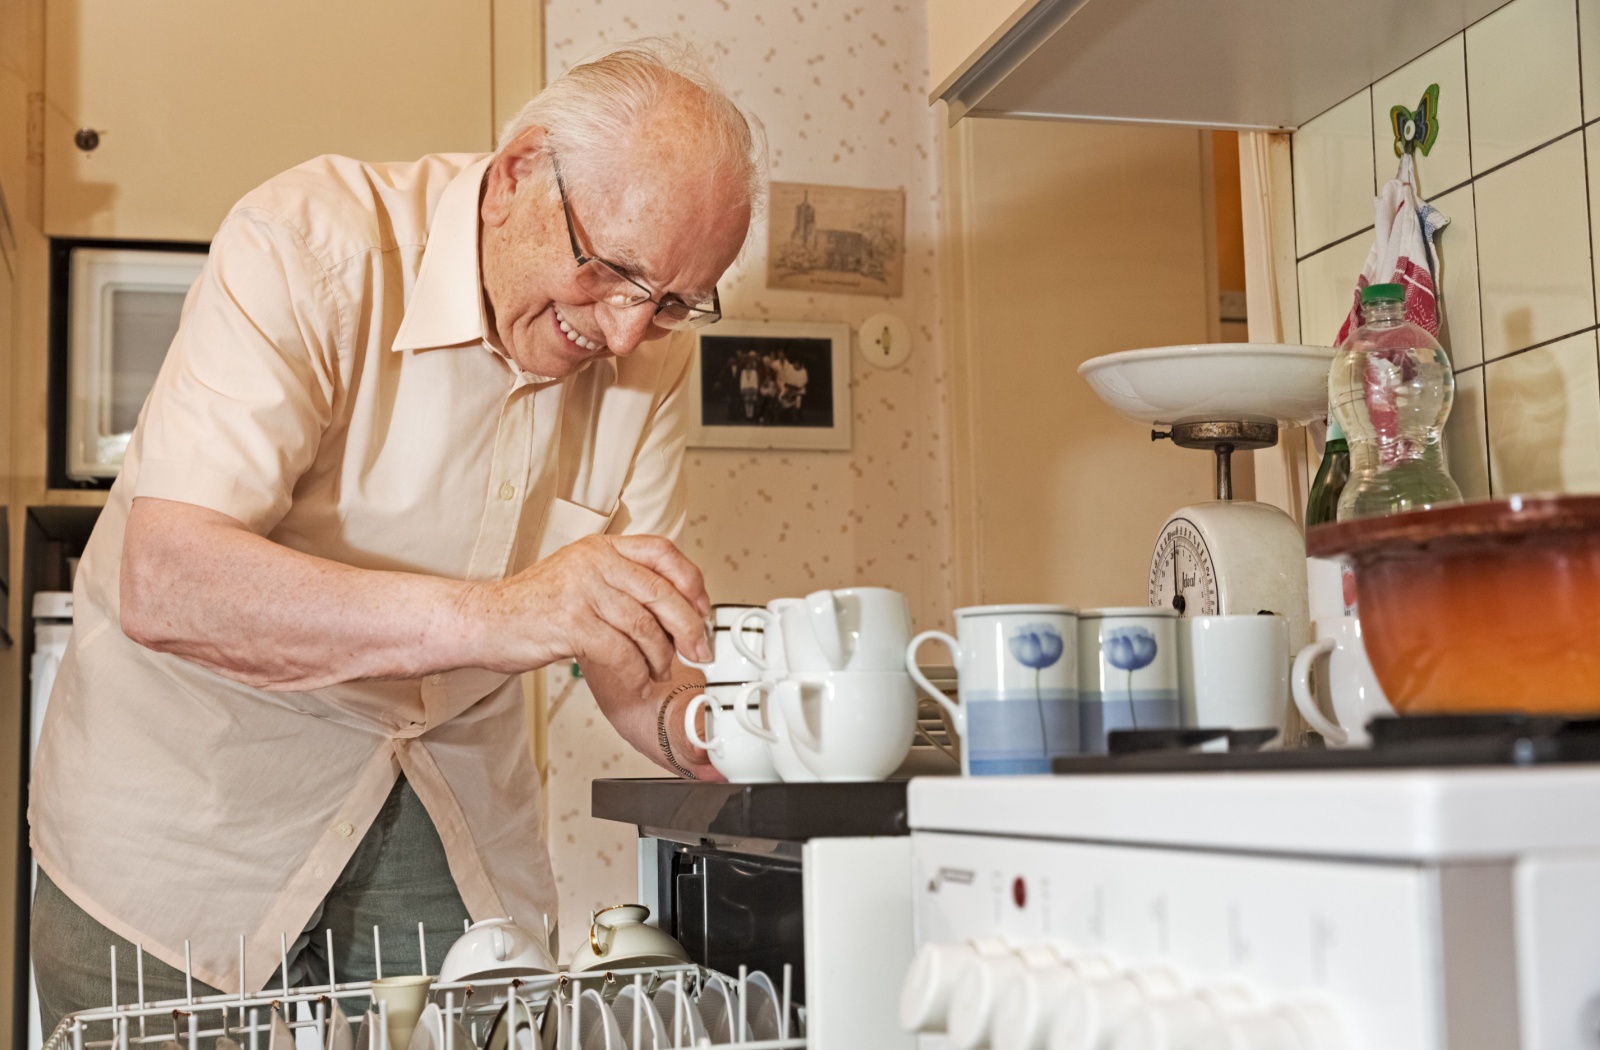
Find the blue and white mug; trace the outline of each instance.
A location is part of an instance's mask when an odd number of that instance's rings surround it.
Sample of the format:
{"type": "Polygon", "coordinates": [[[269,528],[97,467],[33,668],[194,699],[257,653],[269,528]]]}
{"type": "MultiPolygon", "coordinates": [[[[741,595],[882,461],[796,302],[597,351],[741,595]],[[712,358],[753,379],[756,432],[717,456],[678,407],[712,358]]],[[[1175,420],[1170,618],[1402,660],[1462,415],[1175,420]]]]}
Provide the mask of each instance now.
{"type": "Polygon", "coordinates": [[[1082,750],[1087,753],[1106,753],[1108,733],[1118,730],[1179,728],[1181,724],[1180,683],[1176,630],[1178,615],[1174,609],[1155,607],[1084,609],[1078,619],[1082,750]]]}
{"type": "Polygon", "coordinates": [[[1056,605],[997,605],[956,609],[957,637],[938,631],[925,631],[910,640],[905,656],[907,670],[919,686],[949,711],[961,740],[962,774],[971,776],[1049,773],[1052,757],[1081,753],[1080,735],[1077,613],[1072,608],[1056,605]],[[958,676],[959,705],[952,702],[926,678],[917,665],[916,654],[922,642],[936,639],[948,648],[958,676]]]}

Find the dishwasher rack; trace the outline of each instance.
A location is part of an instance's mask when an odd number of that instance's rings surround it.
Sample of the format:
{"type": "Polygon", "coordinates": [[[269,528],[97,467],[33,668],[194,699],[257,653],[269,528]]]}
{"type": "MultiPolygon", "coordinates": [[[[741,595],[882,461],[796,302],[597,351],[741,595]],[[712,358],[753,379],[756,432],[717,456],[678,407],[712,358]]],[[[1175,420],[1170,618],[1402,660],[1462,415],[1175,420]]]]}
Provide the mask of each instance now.
{"type": "MultiPolygon", "coordinates": [[[[371,998],[371,981],[339,983],[330,961],[330,983],[247,994],[242,982],[238,992],[196,996],[185,942],[187,996],[148,1003],[143,998],[143,951],[136,945],[139,999],[128,1004],[117,1003],[117,960],[115,946],[110,953],[111,1004],[66,1015],[45,1042],[41,1050],[130,1050],[178,1041],[182,1050],[199,1050],[200,1042],[229,1034],[245,1050],[268,1050],[273,1011],[279,1011],[293,1034],[314,1027],[318,1046],[327,1046],[327,1026],[338,1001],[371,998]],[[96,1028],[102,1037],[90,1038],[96,1028]]],[[[593,988],[608,1000],[628,984],[636,988],[632,1035],[619,1050],[647,1050],[639,994],[652,995],[667,979],[679,981],[674,1009],[691,1009],[707,981],[718,976],[737,986],[740,1014],[733,1042],[691,1044],[683,1040],[683,1026],[670,1017],[674,1049],[713,1045],[738,1050],[806,1050],[804,1034],[789,1032],[797,1011],[792,1000],[792,967],[783,966],[778,1039],[749,1039],[748,973],[742,965],[737,975],[723,975],[692,963],[436,983],[430,987],[429,1001],[439,1006],[445,1020],[443,1050],[475,1050],[483,1030],[512,994],[524,1001],[536,1018],[553,1005],[570,1018],[570,1037],[552,1050],[588,1050],[579,1043],[584,1007],[582,991],[593,988]],[[475,1035],[473,1045],[459,1045],[453,1020],[475,1035]]],[[[389,1045],[386,1002],[371,1004],[377,1020],[369,1050],[409,1050],[389,1045]]],[[[425,941],[419,923],[421,958],[426,959],[425,941]]],[[[328,958],[332,960],[333,934],[328,931],[328,958]]],[[[240,938],[241,975],[244,947],[240,938]]]]}

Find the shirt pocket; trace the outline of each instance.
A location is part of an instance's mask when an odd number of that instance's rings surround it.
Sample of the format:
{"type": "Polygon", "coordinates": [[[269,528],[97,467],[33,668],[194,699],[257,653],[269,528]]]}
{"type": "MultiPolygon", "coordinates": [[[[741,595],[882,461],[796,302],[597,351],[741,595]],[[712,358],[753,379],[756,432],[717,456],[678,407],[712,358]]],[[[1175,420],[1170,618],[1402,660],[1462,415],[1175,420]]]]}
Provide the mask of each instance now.
{"type": "Polygon", "coordinates": [[[566,499],[557,498],[552,501],[546,514],[538,544],[535,551],[534,561],[544,560],[561,548],[585,537],[602,533],[609,525],[615,513],[615,508],[609,513],[603,514],[566,499]]]}

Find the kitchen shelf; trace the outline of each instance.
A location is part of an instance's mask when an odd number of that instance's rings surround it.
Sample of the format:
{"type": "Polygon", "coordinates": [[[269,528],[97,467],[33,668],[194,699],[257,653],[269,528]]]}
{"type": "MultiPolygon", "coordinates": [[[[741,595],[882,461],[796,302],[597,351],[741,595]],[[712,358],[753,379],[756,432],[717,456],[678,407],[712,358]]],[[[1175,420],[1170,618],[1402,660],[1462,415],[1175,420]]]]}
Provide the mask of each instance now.
{"type": "Polygon", "coordinates": [[[1348,0],[1342,4],[1302,0],[1040,0],[1017,11],[930,96],[948,103],[951,123],[967,116],[1011,117],[1189,125],[1260,130],[1294,129],[1505,4],[1506,0],[1348,0]]]}
{"type": "Polygon", "coordinates": [[[819,838],[894,836],[908,834],[906,815],[906,780],[851,783],[791,783],[723,784],[675,779],[598,779],[592,782],[591,816],[660,831],[796,842],[819,838]]]}

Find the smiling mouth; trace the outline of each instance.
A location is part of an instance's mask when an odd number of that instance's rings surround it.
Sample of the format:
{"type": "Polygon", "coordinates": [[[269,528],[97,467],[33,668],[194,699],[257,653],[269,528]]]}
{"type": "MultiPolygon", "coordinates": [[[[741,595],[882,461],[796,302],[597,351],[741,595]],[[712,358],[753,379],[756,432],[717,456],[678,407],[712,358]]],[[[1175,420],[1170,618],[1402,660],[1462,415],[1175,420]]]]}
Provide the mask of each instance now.
{"type": "Polygon", "coordinates": [[[554,306],[553,311],[556,324],[559,330],[567,340],[582,349],[592,353],[606,350],[605,344],[594,341],[579,334],[562,315],[559,306],[554,306]]]}

